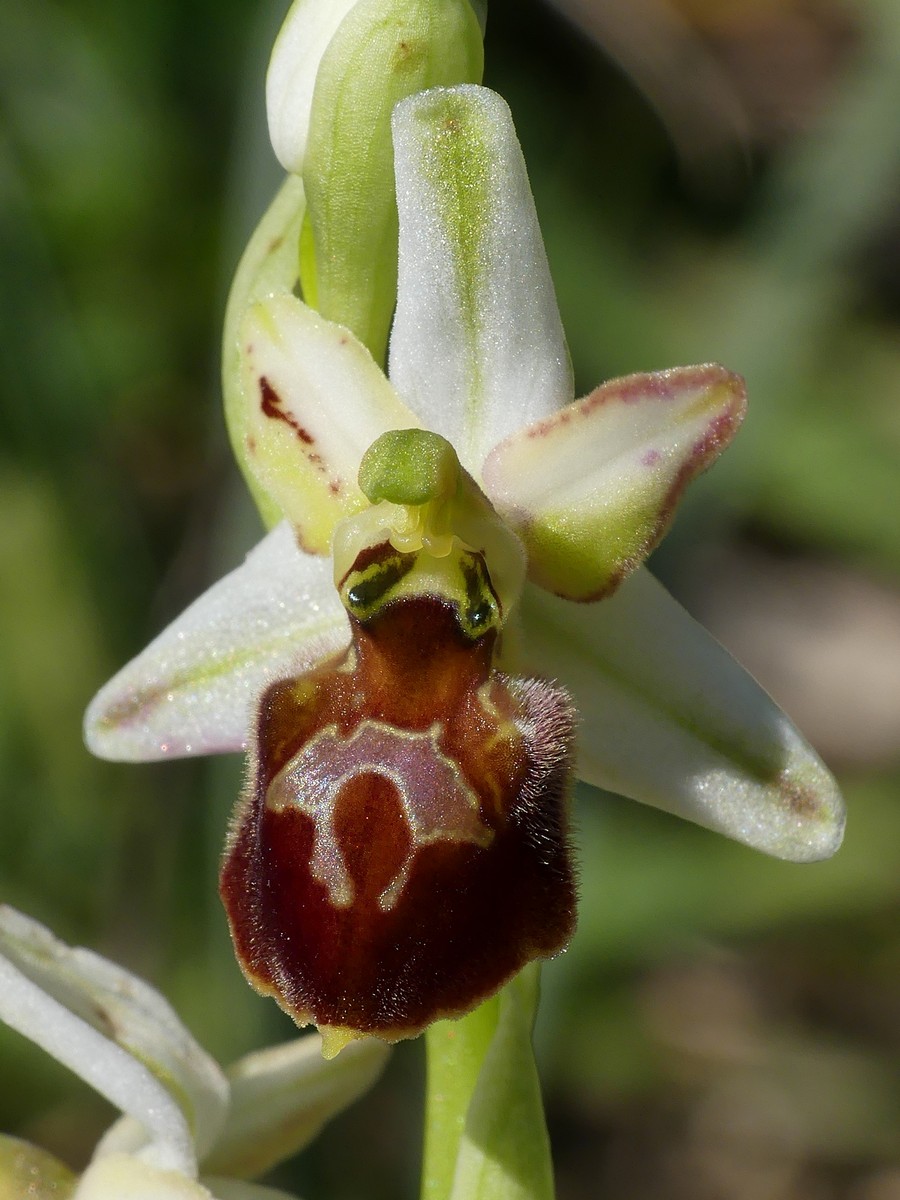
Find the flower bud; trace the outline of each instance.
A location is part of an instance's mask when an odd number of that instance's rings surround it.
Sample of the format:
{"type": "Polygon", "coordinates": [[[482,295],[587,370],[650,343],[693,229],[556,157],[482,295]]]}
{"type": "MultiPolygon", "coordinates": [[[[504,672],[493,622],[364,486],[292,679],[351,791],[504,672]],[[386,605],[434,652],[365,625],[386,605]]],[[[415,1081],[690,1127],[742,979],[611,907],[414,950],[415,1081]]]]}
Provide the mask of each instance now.
{"type": "Polygon", "coordinates": [[[434,86],[480,81],[483,65],[482,30],[468,0],[360,0],[340,24],[322,56],[315,84],[303,163],[303,177],[308,203],[306,234],[301,255],[301,280],[305,299],[323,315],[350,328],[369,349],[377,362],[383,363],[396,292],[397,260],[397,218],[390,118],[395,104],[406,96],[434,86]]]}
{"type": "Polygon", "coordinates": [[[281,27],[273,48],[266,79],[266,105],[270,139],[277,158],[287,172],[299,175],[302,171],[316,80],[322,58],[344,18],[357,4],[359,0],[294,0],[281,27]]]}

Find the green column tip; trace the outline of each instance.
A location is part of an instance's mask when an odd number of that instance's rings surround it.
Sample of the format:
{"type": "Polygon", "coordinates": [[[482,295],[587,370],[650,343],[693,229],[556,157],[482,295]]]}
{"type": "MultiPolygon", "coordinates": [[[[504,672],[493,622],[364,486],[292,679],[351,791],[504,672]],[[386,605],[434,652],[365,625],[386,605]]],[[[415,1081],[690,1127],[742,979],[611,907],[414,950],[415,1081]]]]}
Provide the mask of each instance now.
{"type": "Polygon", "coordinates": [[[372,504],[382,501],[406,505],[420,505],[451,497],[456,489],[460,467],[453,446],[441,436],[426,429],[391,430],[379,437],[364,454],[360,467],[358,478],[360,488],[372,504]]]}

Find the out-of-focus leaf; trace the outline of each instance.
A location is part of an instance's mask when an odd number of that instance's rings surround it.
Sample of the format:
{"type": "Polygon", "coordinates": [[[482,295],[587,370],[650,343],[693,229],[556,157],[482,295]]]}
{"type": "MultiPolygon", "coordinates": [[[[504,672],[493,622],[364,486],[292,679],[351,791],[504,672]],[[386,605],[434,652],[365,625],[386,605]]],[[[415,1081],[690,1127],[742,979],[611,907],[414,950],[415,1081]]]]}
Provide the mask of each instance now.
{"type": "Polygon", "coordinates": [[[204,1163],[204,1170],[216,1174],[243,1177],[259,1177],[283,1159],[298,1152],[318,1135],[323,1126],[373,1085],[381,1073],[391,1050],[385,1043],[371,1038],[353,1042],[332,1060],[323,1059],[321,1036],[312,1035],[250,1054],[227,1069],[231,1092],[230,1113],[212,1155],[204,1163]]]}

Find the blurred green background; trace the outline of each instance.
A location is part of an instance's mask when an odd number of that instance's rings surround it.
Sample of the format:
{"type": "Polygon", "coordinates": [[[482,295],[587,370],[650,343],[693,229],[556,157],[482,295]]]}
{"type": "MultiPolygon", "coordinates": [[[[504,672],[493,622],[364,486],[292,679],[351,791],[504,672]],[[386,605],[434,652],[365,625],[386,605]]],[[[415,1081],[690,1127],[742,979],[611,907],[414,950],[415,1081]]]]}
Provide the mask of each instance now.
{"type": "MultiPolygon", "coordinates": [[[[510,100],[529,165],[581,391],[611,375],[715,358],[748,377],[751,412],[734,448],[695,488],[654,565],[663,578],[781,701],[844,781],[850,813],[845,849],[827,865],[786,866],[618,798],[585,793],[577,799],[582,888],[581,926],[568,953],[547,967],[538,1042],[562,1200],[900,1200],[900,215],[900,3],[890,0],[492,0],[485,79],[510,100]]],[[[265,137],[262,83],[269,45],[287,6],[225,0],[3,0],[0,36],[0,895],[56,929],[119,960],[163,988],[198,1037],[222,1060],[292,1033],[289,1021],[245,987],[234,964],[215,888],[219,853],[242,768],[237,759],[127,767],[92,761],[80,744],[80,714],[95,688],[255,541],[259,528],[228,455],[219,408],[217,342],[230,272],[280,176],[265,137]]],[[[310,1198],[379,1200],[416,1194],[422,1072],[421,1047],[403,1045],[382,1084],[276,1179],[310,1198]]],[[[101,1101],[20,1039],[0,1031],[0,1127],[38,1141],[79,1166],[110,1116],[101,1101]]]]}

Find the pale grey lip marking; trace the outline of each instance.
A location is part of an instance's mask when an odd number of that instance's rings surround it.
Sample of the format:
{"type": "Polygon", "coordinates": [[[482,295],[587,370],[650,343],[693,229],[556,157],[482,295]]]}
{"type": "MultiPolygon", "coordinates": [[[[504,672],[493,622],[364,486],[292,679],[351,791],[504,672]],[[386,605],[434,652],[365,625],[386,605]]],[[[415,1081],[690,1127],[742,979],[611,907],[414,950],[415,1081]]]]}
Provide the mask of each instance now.
{"type": "Polygon", "coordinates": [[[266,807],[277,814],[292,807],[312,818],[315,828],[310,870],[314,879],[326,887],[333,907],[348,908],[354,901],[354,888],[335,836],[334,818],[343,785],[361,774],[377,774],[394,784],[410,831],[412,845],[404,862],[390,885],[378,897],[379,908],[385,913],[393,908],[406,885],[417,848],[440,840],[488,845],[494,834],[480,819],[478,797],[463,779],[457,765],[439,749],[440,721],[424,732],[404,730],[366,719],[346,738],[333,723],[317,733],[273,779],[266,796],[266,807]]]}

